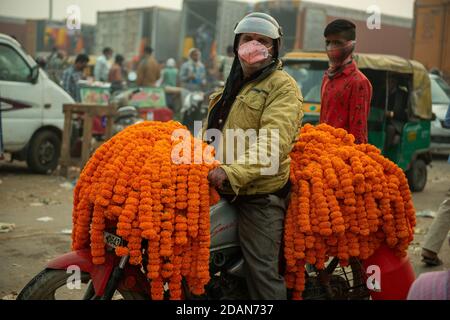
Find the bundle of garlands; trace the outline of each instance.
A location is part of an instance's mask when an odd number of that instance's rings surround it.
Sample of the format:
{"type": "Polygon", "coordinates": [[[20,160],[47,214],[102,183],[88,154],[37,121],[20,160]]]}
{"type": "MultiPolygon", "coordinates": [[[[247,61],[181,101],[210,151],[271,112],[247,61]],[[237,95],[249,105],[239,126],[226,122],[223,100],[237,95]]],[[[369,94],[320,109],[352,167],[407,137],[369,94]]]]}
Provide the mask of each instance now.
{"type": "Polygon", "coordinates": [[[386,243],[400,257],[405,256],[409,244],[413,239],[413,229],[415,225],[415,212],[408,183],[404,173],[398,166],[381,155],[377,148],[369,144],[355,145],[354,136],[341,129],[336,129],[324,124],[314,127],[306,124],[301,130],[300,136],[291,154],[292,161],[290,175],[293,186],[290,203],[285,222],[284,252],[287,264],[286,275],[287,288],[293,289],[293,299],[301,299],[305,286],[305,263],[313,264],[318,270],[323,270],[329,257],[338,257],[344,267],[352,256],[362,260],[371,256],[382,243],[386,243]]]}
{"type": "Polygon", "coordinates": [[[171,299],[178,299],[182,297],[181,280],[185,277],[191,291],[198,295],[202,294],[209,278],[210,218],[209,211],[210,205],[218,201],[218,195],[210,189],[207,177],[209,172],[215,165],[212,152],[210,157],[195,161],[194,156],[200,154],[206,157],[208,152],[202,153],[208,147],[192,137],[191,150],[188,154],[173,155],[173,150],[181,140],[173,138],[173,133],[178,129],[187,129],[177,122],[146,122],[127,128],[102,145],[91,158],[82,172],[74,192],[72,250],[90,248],[94,264],[103,264],[105,260],[104,230],[107,225],[116,225],[116,234],[125,240],[126,246],[116,247],[116,253],[119,257],[129,255],[129,263],[133,265],[141,265],[143,261],[143,251],[148,256],[146,268],[148,277],[151,281],[151,299],[164,299],[164,285],[168,284],[171,299]],[[188,157],[188,163],[175,164],[173,156],[188,157]],[[142,247],[143,238],[148,244],[146,248],[142,247]]]}

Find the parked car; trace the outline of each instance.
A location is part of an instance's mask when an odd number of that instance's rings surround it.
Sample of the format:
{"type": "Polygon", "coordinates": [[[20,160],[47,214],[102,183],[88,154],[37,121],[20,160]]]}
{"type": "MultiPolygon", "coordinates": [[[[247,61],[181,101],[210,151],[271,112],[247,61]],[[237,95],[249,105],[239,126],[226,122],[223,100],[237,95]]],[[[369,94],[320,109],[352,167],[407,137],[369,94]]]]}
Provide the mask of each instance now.
{"type": "Polygon", "coordinates": [[[440,77],[438,75],[430,74],[432,97],[432,111],[435,117],[431,124],[431,149],[437,152],[450,154],[450,128],[445,128],[444,123],[445,116],[450,104],[450,86],[440,77]]]}
{"type": "Polygon", "coordinates": [[[75,102],[70,95],[48,77],[48,76],[24,50],[18,42],[9,36],[0,33],[0,103],[3,145],[3,151],[12,154],[12,159],[25,160],[32,171],[38,173],[47,173],[52,171],[57,167],[60,154],[62,135],[64,123],[63,104],[75,102]]]}

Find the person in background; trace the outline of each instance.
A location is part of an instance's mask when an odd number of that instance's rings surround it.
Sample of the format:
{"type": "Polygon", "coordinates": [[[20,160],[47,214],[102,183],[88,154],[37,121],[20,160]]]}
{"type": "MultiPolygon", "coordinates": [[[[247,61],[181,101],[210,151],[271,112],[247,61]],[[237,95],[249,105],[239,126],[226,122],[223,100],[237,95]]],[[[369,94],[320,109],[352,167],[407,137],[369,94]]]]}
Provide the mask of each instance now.
{"type": "Polygon", "coordinates": [[[111,93],[122,90],[124,87],[124,82],[127,76],[127,73],[124,67],[124,58],[121,54],[117,54],[115,58],[115,62],[111,69],[109,73],[108,80],[111,84],[111,93]]]}
{"type": "Polygon", "coordinates": [[[212,33],[212,28],[205,24],[203,24],[196,30],[195,35],[195,43],[197,47],[200,52],[200,54],[207,63],[210,62],[210,55],[212,46],[214,41],[214,37],[212,33]]]}
{"type": "Polygon", "coordinates": [[[54,49],[49,57],[48,56],[47,73],[48,73],[50,78],[55,82],[59,84],[61,80],[62,73],[64,69],[64,53],[56,48],[54,48],[54,49]]]}
{"type": "Polygon", "coordinates": [[[444,127],[450,129],[450,106],[449,104],[444,120],[444,127]]]}
{"type": "MultiPolygon", "coordinates": [[[[450,129],[450,106],[449,104],[444,120],[444,127],[450,129]]],[[[450,197],[450,188],[447,192],[447,196],[450,197]]],[[[450,156],[449,154],[448,162],[450,165],[450,156]]]]}
{"type": "Polygon", "coordinates": [[[421,274],[412,284],[407,297],[407,300],[450,300],[450,270],[441,271],[429,272],[421,274]]]}
{"type": "Polygon", "coordinates": [[[422,248],[422,261],[428,266],[438,266],[443,264],[442,260],[437,256],[441,248],[443,243],[447,237],[450,230],[450,197],[447,197],[441,204],[435,217],[425,238],[424,244],[422,248]]]}
{"type": "Polygon", "coordinates": [[[203,89],[206,84],[206,69],[201,60],[201,55],[200,51],[196,48],[192,48],[189,52],[189,60],[184,63],[181,67],[180,72],[180,78],[181,86],[191,91],[198,91],[203,89]]]}
{"type": "Polygon", "coordinates": [[[362,72],[358,69],[353,58],[353,54],[356,42],[356,28],[355,24],[347,20],[338,19],[328,24],[324,31],[326,47],[326,51],[329,58],[329,68],[325,73],[322,83],[321,92],[321,104],[320,123],[325,123],[337,128],[342,128],[354,135],[356,144],[368,143],[368,135],[367,122],[372,94],[372,85],[362,72]]]}
{"type": "Polygon", "coordinates": [[[83,78],[83,70],[87,65],[89,61],[89,57],[85,54],[79,54],[76,58],[74,65],[71,66],[65,70],[62,76],[62,86],[65,91],[69,93],[76,102],[81,102],[80,90],[78,82],[83,78]]]}
{"type": "Polygon", "coordinates": [[[144,55],[138,67],[137,72],[137,78],[136,85],[143,87],[155,87],[157,82],[161,75],[161,70],[159,64],[153,56],[153,49],[150,47],[145,47],[144,51],[144,55]]]}
{"type": "MultiPolygon", "coordinates": [[[[436,216],[432,223],[428,232],[425,238],[425,242],[422,249],[422,261],[428,266],[438,266],[443,264],[442,260],[437,256],[441,248],[443,243],[447,237],[450,230],[450,195],[448,191],[447,197],[441,204],[439,208],[436,216]]],[[[449,105],[444,121],[444,127],[450,128],[450,105],[449,105]]],[[[450,164],[450,155],[448,161],[450,164]]]]}
{"type": "MultiPolygon", "coordinates": [[[[450,106],[449,104],[444,120],[444,127],[450,129],[450,106]]],[[[447,196],[450,197],[450,188],[447,192],[447,196]]],[[[449,154],[448,162],[450,165],[450,156],[449,154]]]]}
{"type": "MultiPolygon", "coordinates": [[[[161,88],[172,87],[178,87],[178,74],[179,70],[176,66],[176,62],[173,58],[169,58],[166,63],[165,67],[162,69],[161,76],[161,88]]],[[[177,107],[176,100],[176,96],[172,93],[166,92],[166,98],[167,106],[174,111],[175,114],[177,114],[177,107]]]]}
{"type": "Polygon", "coordinates": [[[169,58],[166,63],[165,67],[162,70],[161,74],[162,80],[161,87],[165,88],[166,86],[176,87],[178,82],[178,74],[179,70],[176,66],[176,62],[173,58],[169,58]]]}
{"type": "Polygon", "coordinates": [[[234,60],[235,55],[234,57],[233,45],[232,47],[231,45],[227,47],[227,56],[224,57],[221,64],[220,68],[219,72],[220,70],[222,80],[226,82],[231,70],[232,65],[234,60]]]}
{"type": "Polygon", "coordinates": [[[94,69],[94,77],[96,81],[106,82],[108,79],[109,73],[109,69],[108,60],[110,60],[113,54],[113,50],[111,48],[107,47],[103,49],[103,54],[97,58],[96,63],[94,69]]]}
{"type": "Polygon", "coordinates": [[[42,70],[46,70],[47,65],[47,61],[45,57],[39,56],[35,59],[36,62],[42,70]]]}

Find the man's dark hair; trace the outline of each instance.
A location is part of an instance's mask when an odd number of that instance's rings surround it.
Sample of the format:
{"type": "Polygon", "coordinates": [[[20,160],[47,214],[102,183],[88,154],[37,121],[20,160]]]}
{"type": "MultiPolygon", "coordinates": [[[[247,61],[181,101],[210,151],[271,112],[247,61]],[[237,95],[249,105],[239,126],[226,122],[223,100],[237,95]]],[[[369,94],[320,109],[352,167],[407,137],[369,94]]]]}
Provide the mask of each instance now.
{"type": "Polygon", "coordinates": [[[338,19],[333,21],[327,25],[324,31],[324,37],[331,35],[341,34],[348,41],[357,39],[356,38],[356,27],[354,23],[350,21],[342,19],[338,19]]]}
{"type": "Polygon", "coordinates": [[[112,53],[113,52],[112,48],[108,47],[105,47],[103,50],[103,54],[105,55],[109,53],[112,53]]]}
{"type": "Polygon", "coordinates": [[[89,62],[89,58],[88,55],[84,54],[79,54],[76,58],[75,63],[87,63],[89,62]]]}
{"type": "Polygon", "coordinates": [[[226,50],[227,54],[233,54],[234,50],[233,51],[233,46],[232,45],[228,45],[226,50]]]}
{"type": "Polygon", "coordinates": [[[147,54],[151,55],[153,52],[153,48],[149,47],[151,46],[146,46],[144,49],[144,53],[147,54]]]}
{"type": "Polygon", "coordinates": [[[124,56],[123,56],[119,54],[118,53],[115,57],[115,62],[119,64],[123,63],[124,59],[124,56]]]}

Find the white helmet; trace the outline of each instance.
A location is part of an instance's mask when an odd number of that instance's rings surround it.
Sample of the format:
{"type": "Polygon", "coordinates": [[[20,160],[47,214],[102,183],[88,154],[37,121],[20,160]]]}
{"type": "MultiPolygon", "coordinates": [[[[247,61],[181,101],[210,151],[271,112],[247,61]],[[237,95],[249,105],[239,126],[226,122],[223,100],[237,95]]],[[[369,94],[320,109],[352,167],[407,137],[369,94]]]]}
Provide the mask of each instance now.
{"type": "Polygon", "coordinates": [[[249,14],[242,19],[236,26],[234,32],[236,35],[244,33],[254,33],[266,36],[272,39],[280,39],[283,35],[282,30],[280,26],[276,20],[271,16],[265,13],[259,12],[255,12],[249,14]]]}
{"type": "Polygon", "coordinates": [[[278,23],[273,17],[265,13],[259,12],[253,12],[244,17],[236,26],[234,30],[235,35],[234,48],[235,54],[237,50],[239,35],[245,33],[254,33],[269,37],[274,40],[275,48],[274,50],[275,54],[275,58],[277,58],[281,47],[281,41],[283,34],[281,26],[278,23]]]}

